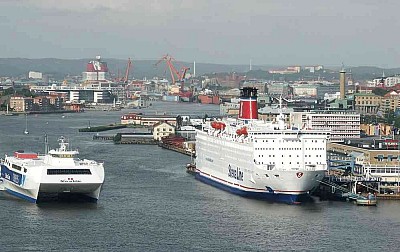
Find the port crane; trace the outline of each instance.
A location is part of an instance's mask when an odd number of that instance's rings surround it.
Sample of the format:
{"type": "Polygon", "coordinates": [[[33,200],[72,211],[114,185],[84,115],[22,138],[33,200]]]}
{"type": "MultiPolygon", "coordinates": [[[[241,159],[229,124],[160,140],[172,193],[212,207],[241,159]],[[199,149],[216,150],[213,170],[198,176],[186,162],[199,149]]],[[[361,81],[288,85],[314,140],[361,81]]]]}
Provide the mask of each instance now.
{"type": "Polygon", "coordinates": [[[162,57],[162,58],[158,60],[155,66],[159,65],[160,63],[164,61],[166,64],[170,72],[172,83],[175,83],[176,81],[181,79],[181,76],[179,72],[175,67],[172,62],[172,61],[176,61],[173,57],[167,54],[163,56],[162,57]]]}
{"type": "Polygon", "coordinates": [[[185,92],[184,89],[184,81],[187,71],[191,68],[182,66],[179,72],[175,66],[174,66],[172,62],[176,61],[171,55],[167,54],[163,56],[162,57],[162,58],[157,61],[155,65],[159,65],[163,60],[166,64],[169,70],[171,77],[172,82],[173,84],[178,83],[180,84],[180,94],[178,94],[182,97],[188,97],[192,96],[191,92],[185,92]]]}
{"type": "Polygon", "coordinates": [[[126,65],[125,75],[121,81],[124,83],[128,83],[128,81],[130,69],[132,65],[132,63],[131,58],[128,58],[127,67],[126,65]]]}
{"type": "Polygon", "coordinates": [[[185,67],[183,66],[179,72],[175,66],[174,66],[172,62],[175,61],[176,61],[171,55],[167,54],[165,55],[155,63],[155,66],[159,65],[160,63],[164,61],[166,64],[169,70],[171,77],[172,83],[181,82],[183,81],[187,72],[187,70],[191,70],[190,69],[189,67],[185,67]]]}
{"type": "Polygon", "coordinates": [[[189,67],[182,67],[181,69],[181,73],[179,81],[181,83],[181,87],[180,90],[181,96],[192,96],[192,94],[190,91],[189,93],[185,92],[185,78],[187,70],[191,70],[190,69],[189,67]]]}

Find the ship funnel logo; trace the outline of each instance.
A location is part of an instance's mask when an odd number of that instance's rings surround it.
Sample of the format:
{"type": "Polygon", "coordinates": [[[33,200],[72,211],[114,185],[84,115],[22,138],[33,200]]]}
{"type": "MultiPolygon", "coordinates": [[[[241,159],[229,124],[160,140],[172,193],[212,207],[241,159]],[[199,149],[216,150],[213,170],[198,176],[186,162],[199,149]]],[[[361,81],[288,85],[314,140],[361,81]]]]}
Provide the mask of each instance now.
{"type": "Polygon", "coordinates": [[[301,178],[303,176],[303,172],[297,172],[296,174],[297,178],[301,178]]]}

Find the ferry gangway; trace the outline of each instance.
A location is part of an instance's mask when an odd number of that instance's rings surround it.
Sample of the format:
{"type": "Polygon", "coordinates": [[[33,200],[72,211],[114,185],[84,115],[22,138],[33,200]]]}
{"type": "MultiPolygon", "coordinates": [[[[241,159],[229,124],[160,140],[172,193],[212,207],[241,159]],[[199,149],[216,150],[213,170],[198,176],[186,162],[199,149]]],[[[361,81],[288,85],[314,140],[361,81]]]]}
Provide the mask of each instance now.
{"type": "MultiPolygon", "coordinates": [[[[318,181],[321,183],[331,187],[332,188],[340,190],[342,193],[342,197],[347,198],[353,200],[358,200],[356,199],[363,200],[367,200],[368,198],[362,195],[352,192],[347,188],[341,186],[331,181],[318,181]]],[[[360,182],[355,182],[355,183],[363,186],[376,192],[378,192],[378,190],[363,184],[360,182]]]]}
{"type": "Polygon", "coordinates": [[[327,181],[317,180],[321,183],[331,187],[332,188],[337,189],[345,193],[351,192],[350,191],[350,190],[335,183],[330,181],[327,181]]]}

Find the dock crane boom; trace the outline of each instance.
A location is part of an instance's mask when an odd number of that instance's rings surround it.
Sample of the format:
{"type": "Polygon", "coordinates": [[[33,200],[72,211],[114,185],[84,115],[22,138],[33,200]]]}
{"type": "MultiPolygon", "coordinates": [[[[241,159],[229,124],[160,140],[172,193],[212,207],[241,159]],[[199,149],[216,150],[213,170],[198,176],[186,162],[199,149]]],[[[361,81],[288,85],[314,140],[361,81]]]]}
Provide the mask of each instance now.
{"type": "Polygon", "coordinates": [[[181,80],[181,76],[179,72],[175,67],[172,62],[173,61],[175,61],[175,59],[171,56],[167,54],[161,58],[161,59],[157,61],[156,66],[162,62],[162,61],[166,62],[168,68],[170,72],[172,83],[174,83],[179,80],[181,80]]]}
{"type": "Polygon", "coordinates": [[[173,64],[174,63],[171,62],[176,60],[171,56],[167,54],[157,61],[155,65],[157,66],[159,64],[164,61],[166,64],[169,70],[171,77],[172,83],[174,84],[178,84],[178,82],[180,86],[179,91],[179,95],[181,98],[186,97],[184,98],[189,98],[192,96],[192,92],[184,90],[184,81],[187,71],[191,68],[182,66],[179,72],[173,64]]]}
{"type": "Polygon", "coordinates": [[[124,82],[122,83],[126,83],[128,82],[129,74],[132,63],[131,59],[129,58],[128,57],[128,61],[125,73],[125,75],[122,81],[124,82]]]}
{"type": "Polygon", "coordinates": [[[187,70],[191,70],[190,69],[189,67],[182,67],[180,73],[181,71],[180,78],[180,82],[181,86],[180,88],[181,92],[184,92],[184,81],[186,74],[187,70]]]}

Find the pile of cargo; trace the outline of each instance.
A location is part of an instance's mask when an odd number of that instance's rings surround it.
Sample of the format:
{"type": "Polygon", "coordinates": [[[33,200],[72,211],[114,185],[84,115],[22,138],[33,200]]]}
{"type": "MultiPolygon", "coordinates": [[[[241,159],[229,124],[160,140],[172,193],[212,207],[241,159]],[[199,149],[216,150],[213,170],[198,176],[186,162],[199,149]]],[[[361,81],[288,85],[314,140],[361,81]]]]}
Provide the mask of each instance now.
{"type": "Polygon", "coordinates": [[[170,136],[164,137],[161,139],[161,142],[162,144],[178,148],[182,148],[184,147],[183,144],[186,140],[184,137],[180,136],[172,135],[174,136],[170,136]]]}
{"type": "Polygon", "coordinates": [[[159,144],[160,147],[178,152],[187,155],[193,155],[193,152],[194,146],[190,145],[184,137],[180,136],[174,136],[169,136],[162,138],[159,144]]]}

